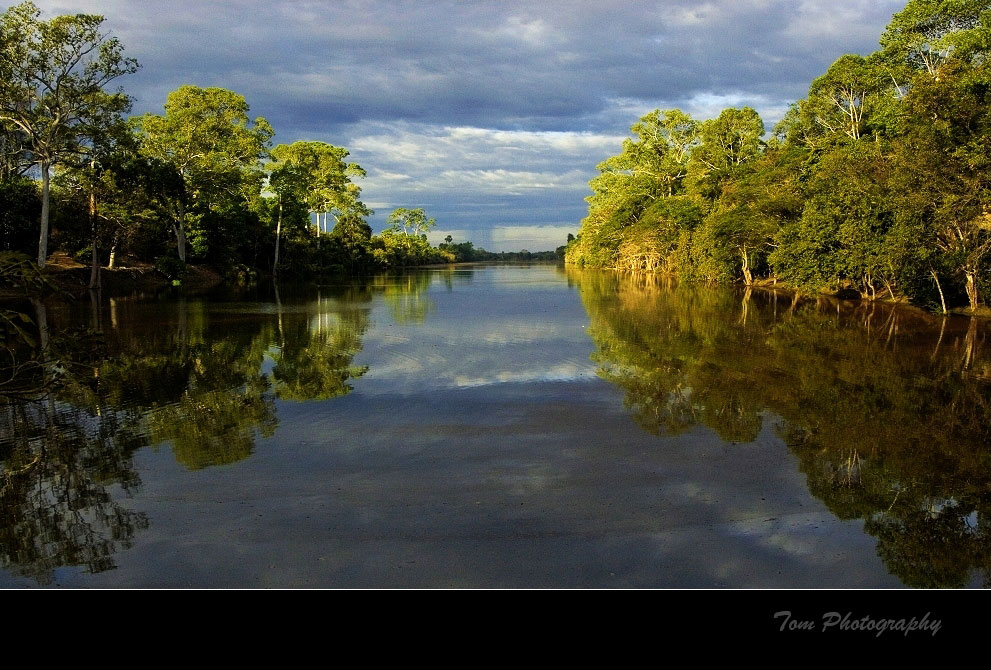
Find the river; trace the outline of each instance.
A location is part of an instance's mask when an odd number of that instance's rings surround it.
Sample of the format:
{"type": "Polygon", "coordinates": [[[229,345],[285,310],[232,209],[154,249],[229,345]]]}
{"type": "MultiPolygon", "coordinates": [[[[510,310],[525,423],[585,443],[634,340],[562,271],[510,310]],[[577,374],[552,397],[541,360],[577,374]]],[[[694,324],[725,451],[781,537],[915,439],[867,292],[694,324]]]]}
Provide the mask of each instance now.
{"type": "Polygon", "coordinates": [[[429,270],[319,286],[266,288],[247,293],[185,298],[175,295],[37,302],[31,317],[45,326],[47,376],[61,381],[32,397],[0,401],[0,587],[541,587],[862,588],[987,586],[991,564],[991,370],[985,323],[963,317],[936,318],[908,308],[721,287],[670,284],[660,279],[542,265],[480,265],[429,270]]]}

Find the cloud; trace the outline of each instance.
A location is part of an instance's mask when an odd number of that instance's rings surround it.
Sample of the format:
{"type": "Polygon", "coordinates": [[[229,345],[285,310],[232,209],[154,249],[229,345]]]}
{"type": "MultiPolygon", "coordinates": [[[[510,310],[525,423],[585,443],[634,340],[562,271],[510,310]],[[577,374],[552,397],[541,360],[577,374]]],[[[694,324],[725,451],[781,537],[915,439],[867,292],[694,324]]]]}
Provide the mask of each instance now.
{"type": "MultiPolygon", "coordinates": [[[[136,98],[135,113],[160,112],[168,92],[184,84],[227,87],[245,96],[254,114],[266,117],[277,131],[276,142],[315,139],[346,147],[368,172],[363,194],[383,213],[396,206],[427,206],[443,227],[467,231],[476,242],[492,243],[487,234],[495,226],[576,224],[584,216],[586,184],[598,162],[617,151],[622,138],[638,118],[652,109],[682,108],[698,118],[715,117],[724,106],[753,106],[770,128],[836,58],[845,53],[869,53],[892,15],[906,0],[672,0],[632,3],[619,0],[571,0],[480,2],[357,0],[314,1],[197,0],[139,3],[128,0],[36,0],[46,15],[82,12],[105,14],[108,27],[144,67],[120,83],[136,98]]],[[[380,228],[383,215],[377,214],[372,227],[380,228]]]]}
{"type": "Polygon", "coordinates": [[[583,199],[588,191],[587,182],[595,173],[594,164],[618,150],[624,136],[580,131],[542,131],[508,130],[402,122],[391,124],[364,122],[347,129],[345,141],[353,159],[366,168],[369,175],[361,183],[366,201],[375,203],[374,227],[384,226],[384,216],[395,207],[423,207],[437,219],[439,228],[453,228],[465,234],[456,236],[495,251],[521,249],[510,245],[512,238],[494,233],[493,226],[507,227],[511,224],[561,224],[558,228],[526,239],[530,251],[555,249],[568,232],[576,232],[585,207],[583,199]]]}
{"type": "Polygon", "coordinates": [[[716,1],[676,0],[654,3],[606,1],[464,3],[424,2],[399,4],[382,0],[322,2],[202,2],[136,3],[119,0],[41,0],[40,6],[49,13],[86,11],[106,14],[109,27],[146,67],[131,80],[143,110],[159,108],[167,92],[184,83],[237,85],[257,109],[287,133],[370,120],[419,122],[497,128],[587,129],[616,98],[680,102],[706,92],[719,93],[728,88],[776,99],[792,99],[802,94],[809,80],[842,53],[872,51],[884,25],[904,0],[849,0],[841,4],[824,0],[724,0],[716,1]]]}
{"type": "Polygon", "coordinates": [[[494,227],[491,233],[492,243],[501,248],[540,250],[553,249],[565,243],[568,233],[577,233],[577,225],[567,225],[559,226],[545,225],[533,226],[520,225],[516,226],[494,227]]]}

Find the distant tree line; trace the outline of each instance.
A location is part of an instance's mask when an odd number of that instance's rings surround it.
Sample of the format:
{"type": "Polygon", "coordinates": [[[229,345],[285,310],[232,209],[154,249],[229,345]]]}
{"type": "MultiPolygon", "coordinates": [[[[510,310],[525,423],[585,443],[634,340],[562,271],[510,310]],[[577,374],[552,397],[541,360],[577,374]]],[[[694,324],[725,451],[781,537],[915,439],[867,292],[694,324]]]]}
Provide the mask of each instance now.
{"type": "Polygon", "coordinates": [[[481,248],[476,248],[470,241],[454,244],[452,236],[448,235],[443,242],[437,246],[440,251],[452,255],[455,262],[522,262],[545,261],[559,261],[564,260],[565,246],[558,247],[555,251],[530,252],[527,248],[517,252],[491,252],[481,248]]]}
{"type": "Polygon", "coordinates": [[[690,280],[756,282],[781,280],[803,291],[839,290],[868,299],[903,299],[944,311],[960,305],[975,309],[986,302],[991,280],[988,260],[991,244],[991,3],[987,0],[913,0],[893,18],[880,39],[881,48],[870,56],[844,55],[811,84],[807,98],[794,103],[768,139],[760,116],[752,108],[726,109],[716,118],[701,122],[678,110],[653,111],[636,122],[620,153],[599,164],[579,236],[567,245],[566,260],[575,265],[663,273],[690,280]]]}
{"type": "Polygon", "coordinates": [[[118,79],[139,69],[136,61],[125,56],[122,44],[104,30],[102,15],[66,15],[44,20],[35,4],[27,1],[0,13],[0,251],[32,255],[41,268],[56,249],[91,265],[91,286],[99,284],[99,267],[117,268],[123,258],[149,263],[179,282],[188,263],[202,263],[236,274],[266,273],[294,276],[361,271],[492,257],[466,243],[433,247],[425,235],[436,223],[420,208],[398,208],[388,218],[388,229],[374,236],[366,219],[374,213],[362,201],[358,180],[366,174],[344,148],[317,141],[272,145],[273,129],[264,118],[250,118],[246,99],[227,89],[183,86],[169,94],[162,113],[128,117],[133,100],[116,85],[118,79]]]}

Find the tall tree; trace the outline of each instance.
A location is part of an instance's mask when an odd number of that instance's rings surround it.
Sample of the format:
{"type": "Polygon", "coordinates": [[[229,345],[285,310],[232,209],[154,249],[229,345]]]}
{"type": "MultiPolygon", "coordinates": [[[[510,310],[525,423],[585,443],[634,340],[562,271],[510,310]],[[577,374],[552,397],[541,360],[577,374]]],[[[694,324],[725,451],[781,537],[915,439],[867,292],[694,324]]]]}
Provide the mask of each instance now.
{"type": "Polygon", "coordinates": [[[40,20],[41,12],[31,1],[9,8],[0,18],[0,121],[20,133],[32,163],[40,170],[42,182],[42,203],[38,258],[38,266],[44,266],[47,256],[51,169],[67,155],[78,152],[103,128],[118,121],[121,115],[130,109],[131,99],[121,91],[107,92],[103,88],[116,78],[137,71],[137,61],[124,57],[122,44],[101,29],[103,16],[83,14],[59,16],[47,21],[40,20]]]}
{"type": "Polygon", "coordinates": [[[899,184],[895,192],[903,210],[909,209],[924,222],[929,235],[918,241],[920,246],[938,249],[951,270],[962,280],[971,309],[977,309],[979,302],[979,285],[991,257],[991,140],[991,67],[986,60],[975,66],[951,58],[940,69],[940,78],[924,77],[917,79],[906,101],[912,119],[905,137],[894,145],[893,163],[898,167],[899,184]]]}
{"type": "Polygon", "coordinates": [[[758,113],[750,107],[740,109],[730,108],[723,110],[717,118],[706,121],[700,125],[698,143],[691,151],[688,169],[690,188],[698,194],[714,200],[718,198],[719,184],[740,166],[759,157],[764,149],[764,125],[758,113]]]}
{"type": "Polygon", "coordinates": [[[185,192],[174,204],[172,215],[179,259],[185,263],[187,255],[187,214],[191,204],[206,209],[222,199],[244,195],[246,186],[259,190],[262,177],[258,163],[267,153],[267,148],[273,132],[268,122],[260,116],[252,122],[248,116],[249,106],[242,96],[226,89],[183,86],[168,95],[164,115],[147,114],[135,120],[142,137],[143,153],[173,167],[181,177],[185,192]]]}
{"type": "Polygon", "coordinates": [[[280,246],[282,234],[283,215],[286,204],[294,201],[301,202],[305,201],[309,172],[302,165],[292,162],[281,162],[272,167],[269,177],[269,189],[275,193],[277,200],[277,208],[276,235],[272,273],[277,276],[280,256],[280,246]]]}
{"type": "Polygon", "coordinates": [[[986,52],[991,45],[988,40],[991,35],[991,4],[986,0],[911,0],[905,8],[894,15],[881,38],[882,54],[889,63],[896,66],[907,66],[910,71],[923,71],[936,78],[939,69],[948,59],[969,60],[978,53],[986,52]]]}
{"type": "Polygon", "coordinates": [[[863,133],[866,117],[874,100],[886,86],[881,76],[871,62],[858,55],[848,54],[838,59],[827,72],[813,81],[809,93],[809,102],[814,106],[816,122],[832,135],[845,136],[856,141],[863,133]]]}
{"type": "Polygon", "coordinates": [[[404,237],[407,248],[411,248],[411,238],[416,238],[425,234],[436,225],[435,219],[427,217],[423,208],[410,209],[406,208],[397,208],[387,217],[387,229],[397,234],[401,232],[404,237]]]}
{"type": "Polygon", "coordinates": [[[56,181],[70,192],[80,193],[87,202],[87,206],[91,245],[91,274],[89,288],[100,288],[99,255],[101,236],[101,225],[103,205],[108,205],[112,208],[120,202],[133,199],[133,195],[123,193],[117,182],[125,165],[134,160],[135,138],[128,125],[122,118],[94,134],[88,150],[66,161],[63,170],[56,174],[56,181]]]}

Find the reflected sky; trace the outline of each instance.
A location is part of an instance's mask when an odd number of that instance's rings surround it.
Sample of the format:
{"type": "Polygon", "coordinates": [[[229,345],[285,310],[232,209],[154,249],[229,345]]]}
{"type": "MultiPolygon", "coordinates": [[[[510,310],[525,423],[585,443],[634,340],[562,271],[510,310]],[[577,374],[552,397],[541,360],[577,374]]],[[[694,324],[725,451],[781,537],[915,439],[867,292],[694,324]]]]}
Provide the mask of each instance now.
{"type": "Polygon", "coordinates": [[[536,265],[511,271],[491,265],[472,270],[470,286],[465,275],[446,278],[443,273],[427,274],[413,293],[420,293],[416,302],[408,298],[398,309],[406,308],[406,314],[390,310],[388,288],[383,303],[372,308],[372,319],[377,327],[365,337],[363,350],[357,360],[368,363],[369,371],[361,386],[361,393],[419,393],[426,389],[458,388],[515,382],[570,381],[594,378],[596,367],[587,357],[586,313],[565,281],[559,268],[551,265],[536,265]],[[409,318],[410,312],[428,303],[430,309],[421,319],[409,318]]]}
{"type": "Polygon", "coordinates": [[[547,265],[442,269],[315,287],[283,287],[233,299],[133,299],[47,307],[53,340],[64,327],[84,325],[102,328],[106,351],[86,375],[33,405],[6,405],[1,417],[0,586],[163,587],[813,587],[982,586],[985,562],[986,448],[978,444],[986,399],[985,329],[964,320],[942,324],[915,313],[860,313],[842,305],[805,303],[724,289],[667,287],[547,265]],[[29,492],[55,491],[68,481],[82,526],[29,492]],[[923,432],[941,415],[953,445],[923,432]],[[912,387],[933,400],[928,407],[895,391],[912,387]],[[904,431],[865,429],[864,416],[904,431]],[[52,428],[69,437],[52,442],[52,428]]]}

